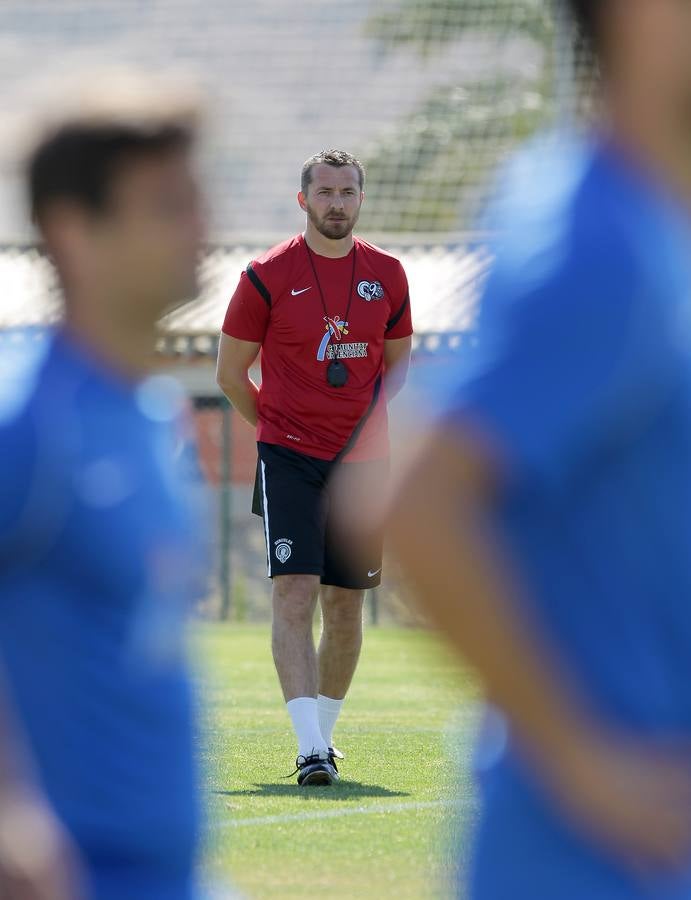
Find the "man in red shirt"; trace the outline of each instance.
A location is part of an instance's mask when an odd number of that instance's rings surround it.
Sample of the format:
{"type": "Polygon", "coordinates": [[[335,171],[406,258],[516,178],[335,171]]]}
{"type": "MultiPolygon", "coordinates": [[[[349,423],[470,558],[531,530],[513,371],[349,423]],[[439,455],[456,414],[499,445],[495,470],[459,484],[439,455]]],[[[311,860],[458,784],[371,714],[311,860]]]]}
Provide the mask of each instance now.
{"type": "Polygon", "coordinates": [[[306,231],[278,245],[248,265],[229,304],[221,334],[217,381],[240,415],[257,428],[259,458],[256,511],[263,515],[269,576],[273,579],[273,656],[298,743],[297,771],[299,785],[330,784],[338,779],[332,732],[358,662],[362,639],[362,607],[365,590],[380,583],[382,549],[381,539],[337,532],[329,483],[336,464],[352,467],[350,481],[364,494],[380,488],[388,466],[387,401],[402,387],[409,363],[412,330],[407,280],[399,260],[352,234],[364,197],[364,169],[355,156],[332,149],[309,158],[303,166],[298,203],[307,215],[306,231]],[[319,596],[324,627],[317,652],[312,635],[313,612],[319,596]],[[247,374],[261,349],[262,386],[257,387],[247,374]]]}

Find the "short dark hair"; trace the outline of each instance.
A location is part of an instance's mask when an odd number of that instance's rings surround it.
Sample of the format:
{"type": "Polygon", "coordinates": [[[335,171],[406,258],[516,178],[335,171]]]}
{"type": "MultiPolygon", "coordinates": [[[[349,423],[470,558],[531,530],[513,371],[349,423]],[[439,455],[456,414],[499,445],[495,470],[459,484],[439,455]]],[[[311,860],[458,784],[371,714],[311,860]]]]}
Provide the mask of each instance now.
{"type": "Polygon", "coordinates": [[[364,190],[365,176],[365,169],[361,162],[353,155],[345,151],[335,149],[325,150],[308,158],[303,165],[301,175],[301,191],[306,194],[311,180],[311,172],[314,167],[320,164],[326,164],[337,168],[351,166],[357,169],[360,189],[364,190]]]}
{"type": "Polygon", "coordinates": [[[596,46],[599,27],[598,19],[605,0],[568,0],[568,5],[571,13],[578,27],[580,33],[580,37],[584,40],[594,49],[596,46]]]}
{"type": "Polygon", "coordinates": [[[68,199],[94,214],[103,214],[108,206],[110,188],[115,177],[128,162],[138,158],[159,156],[189,147],[193,136],[182,127],[169,126],[145,133],[119,125],[91,127],[76,125],[67,125],[38,147],[30,160],[28,172],[31,214],[34,220],[39,221],[46,207],[57,199],[68,199]]]}
{"type": "Polygon", "coordinates": [[[66,110],[41,127],[26,158],[26,165],[30,210],[33,218],[38,224],[49,205],[57,200],[69,200],[95,215],[107,213],[113,181],[126,165],[138,159],[155,157],[189,149],[195,140],[200,109],[196,97],[181,94],[177,97],[166,87],[166,91],[129,72],[126,79],[96,81],[100,91],[95,97],[77,98],[71,111],[66,110]]]}

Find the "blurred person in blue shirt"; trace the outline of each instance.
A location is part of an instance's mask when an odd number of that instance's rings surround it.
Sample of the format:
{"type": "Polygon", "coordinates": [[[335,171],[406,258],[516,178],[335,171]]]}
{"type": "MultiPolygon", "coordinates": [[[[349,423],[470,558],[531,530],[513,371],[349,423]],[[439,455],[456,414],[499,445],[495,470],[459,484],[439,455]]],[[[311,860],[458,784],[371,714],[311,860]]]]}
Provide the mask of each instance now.
{"type": "Polygon", "coordinates": [[[680,900],[691,897],[691,6],[685,0],[574,0],[572,7],[600,64],[601,92],[598,120],[588,132],[540,137],[516,156],[502,174],[491,214],[498,233],[493,266],[479,312],[477,355],[396,491],[389,525],[403,566],[431,619],[482,677],[490,705],[478,742],[476,762],[482,800],[469,876],[472,900],[680,900]]]}
{"type": "MultiPolygon", "coordinates": [[[[174,382],[153,372],[157,321],[168,308],[194,295],[203,221],[192,157],[197,125],[196,100],[182,91],[132,73],[99,77],[97,73],[55,107],[30,151],[27,180],[33,216],[56,269],[64,296],[64,323],[42,342],[27,341],[2,355],[0,386],[0,655],[9,701],[33,764],[36,784],[81,861],[83,893],[97,900],[187,900],[195,895],[194,876],[199,827],[192,698],[185,656],[183,624],[202,586],[201,530],[194,514],[183,397],[174,382]]],[[[64,894],[25,891],[4,882],[0,841],[0,893],[5,896],[53,898],[64,894]]]]}

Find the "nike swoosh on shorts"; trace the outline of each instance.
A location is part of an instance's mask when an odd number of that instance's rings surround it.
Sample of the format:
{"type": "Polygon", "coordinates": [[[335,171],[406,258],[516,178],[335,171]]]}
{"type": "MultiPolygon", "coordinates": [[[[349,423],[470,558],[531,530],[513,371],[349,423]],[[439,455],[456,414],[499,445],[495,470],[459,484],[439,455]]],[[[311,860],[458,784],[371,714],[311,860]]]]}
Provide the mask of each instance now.
{"type": "Polygon", "coordinates": [[[311,286],[307,287],[307,288],[299,290],[291,289],[291,294],[292,296],[296,296],[309,290],[310,290],[311,286]]]}

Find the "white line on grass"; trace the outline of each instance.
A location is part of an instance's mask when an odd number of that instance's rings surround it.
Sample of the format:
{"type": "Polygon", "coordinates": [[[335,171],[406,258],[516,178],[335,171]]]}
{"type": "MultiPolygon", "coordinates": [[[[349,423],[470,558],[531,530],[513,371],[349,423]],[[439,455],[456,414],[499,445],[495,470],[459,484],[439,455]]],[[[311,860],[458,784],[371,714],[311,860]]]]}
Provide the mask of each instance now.
{"type": "Polygon", "coordinates": [[[429,809],[443,806],[447,807],[457,805],[459,801],[439,800],[438,801],[414,802],[405,802],[393,804],[381,804],[370,806],[348,807],[341,809],[311,811],[299,813],[235,819],[231,819],[218,823],[217,828],[235,828],[239,827],[281,824],[298,821],[319,820],[337,818],[343,816],[362,815],[403,812],[417,810],[429,809]]]}

